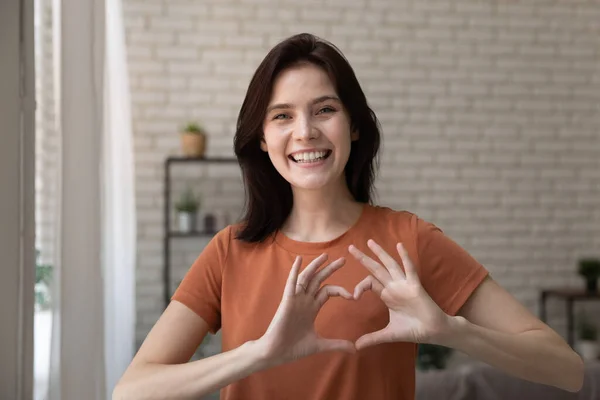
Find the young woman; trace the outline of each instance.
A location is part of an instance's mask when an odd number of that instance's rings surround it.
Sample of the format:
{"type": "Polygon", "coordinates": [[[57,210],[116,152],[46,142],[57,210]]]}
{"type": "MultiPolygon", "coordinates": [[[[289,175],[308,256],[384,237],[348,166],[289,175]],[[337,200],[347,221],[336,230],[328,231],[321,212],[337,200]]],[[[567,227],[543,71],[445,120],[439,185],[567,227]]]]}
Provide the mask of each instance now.
{"type": "Polygon", "coordinates": [[[270,51],[252,78],[238,118],[235,149],[245,181],[247,206],[242,222],[219,232],[196,260],[114,391],[115,399],[192,399],[222,388],[221,399],[350,399],[413,399],[415,394],[415,360],[418,342],[449,346],[519,377],[576,392],[583,383],[583,362],[561,337],[537,319],[490,278],[485,268],[432,224],[410,213],[370,204],[381,132],[350,65],[334,46],[309,34],[301,34],[283,41],[270,51]],[[188,362],[206,334],[221,329],[223,353],[205,359],[188,362]]]}

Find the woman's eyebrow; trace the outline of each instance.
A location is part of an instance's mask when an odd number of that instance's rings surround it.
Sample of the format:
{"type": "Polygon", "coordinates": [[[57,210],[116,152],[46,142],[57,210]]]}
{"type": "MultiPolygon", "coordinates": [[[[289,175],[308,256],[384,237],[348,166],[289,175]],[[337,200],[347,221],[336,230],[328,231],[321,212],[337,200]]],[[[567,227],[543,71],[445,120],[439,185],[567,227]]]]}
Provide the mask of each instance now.
{"type": "Polygon", "coordinates": [[[276,109],[288,109],[293,108],[293,105],[288,103],[278,103],[280,104],[275,104],[268,107],[267,109],[267,113],[268,113],[276,109]]]}
{"type": "Polygon", "coordinates": [[[316,98],[312,102],[313,105],[316,104],[329,100],[340,101],[340,100],[337,96],[333,95],[327,95],[316,98]]]}
{"type": "MultiPolygon", "coordinates": [[[[340,100],[337,96],[333,95],[326,95],[318,97],[311,102],[312,105],[320,103],[329,100],[340,101],[340,100]]],[[[268,113],[276,109],[287,109],[294,108],[293,104],[287,103],[277,103],[279,104],[274,104],[268,107],[267,109],[267,113],[268,113]]]]}

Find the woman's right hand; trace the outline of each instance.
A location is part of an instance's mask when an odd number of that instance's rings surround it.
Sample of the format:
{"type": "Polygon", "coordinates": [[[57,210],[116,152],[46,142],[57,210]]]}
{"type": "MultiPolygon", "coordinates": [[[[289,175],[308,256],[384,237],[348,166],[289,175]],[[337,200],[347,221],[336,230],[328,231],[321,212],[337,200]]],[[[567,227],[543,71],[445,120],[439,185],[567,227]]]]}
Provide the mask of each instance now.
{"type": "Polygon", "coordinates": [[[285,286],[282,300],[266,332],[257,342],[266,361],[273,366],[296,360],[316,353],[328,351],[346,351],[352,353],[356,351],[354,343],[346,340],[328,339],[318,336],[314,328],[314,321],[320,309],[330,297],[339,296],[352,301],[354,297],[345,289],[339,286],[329,285],[321,286],[322,282],[344,265],[345,259],[341,258],[331,263],[317,272],[318,267],[322,265],[327,259],[327,255],[323,254],[310,263],[303,272],[299,274],[302,259],[299,255],[293,264],[285,286]]]}

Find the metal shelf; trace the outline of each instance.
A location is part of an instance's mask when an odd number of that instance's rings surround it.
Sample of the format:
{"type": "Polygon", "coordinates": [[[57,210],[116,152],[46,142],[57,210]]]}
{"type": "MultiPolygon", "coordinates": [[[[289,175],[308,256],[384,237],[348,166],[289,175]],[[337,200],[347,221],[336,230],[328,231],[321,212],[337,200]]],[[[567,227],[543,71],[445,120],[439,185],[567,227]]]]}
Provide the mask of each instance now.
{"type": "Polygon", "coordinates": [[[211,237],[213,236],[218,232],[214,231],[199,231],[183,232],[173,231],[167,233],[167,237],[174,238],[182,238],[191,237],[189,238],[198,237],[211,237]]]}
{"type": "Polygon", "coordinates": [[[237,159],[232,157],[205,157],[197,158],[193,157],[171,156],[165,159],[164,164],[164,227],[163,250],[163,287],[164,307],[166,308],[169,304],[171,295],[170,291],[171,281],[171,267],[170,263],[171,243],[171,239],[182,238],[207,237],[214,236],[216,232],[201,231],[185,232],[179,232],[171,230],[171,167],[175,164],[238,164],[237,159]]]}
{"type": "Polygon", "coordinates": [[[215,157],[209,158],[201,157],[199,158],[195,157],[191,157],[171,156],[166,159],[166,164],[177,163],[236,163],[238,162],[236,158],[228,157],[215,157]]]}

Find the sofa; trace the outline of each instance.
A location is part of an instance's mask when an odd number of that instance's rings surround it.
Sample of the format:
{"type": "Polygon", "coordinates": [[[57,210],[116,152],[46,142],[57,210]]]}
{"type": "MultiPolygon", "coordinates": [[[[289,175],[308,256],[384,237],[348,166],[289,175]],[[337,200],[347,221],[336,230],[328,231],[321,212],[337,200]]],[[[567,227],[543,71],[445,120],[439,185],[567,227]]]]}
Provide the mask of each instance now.
{"type": "Polygon", "coordinates": [[[474,362],[443,370],[418,371],[416,379],[416,400],[503,400],[507,399],[516,400],[600,400],[600,362],[586,363],[584,385],[578,393],[571,393],[549,386],[525,381],[506,374],[497,369],[485,364],[474,362]]]}

